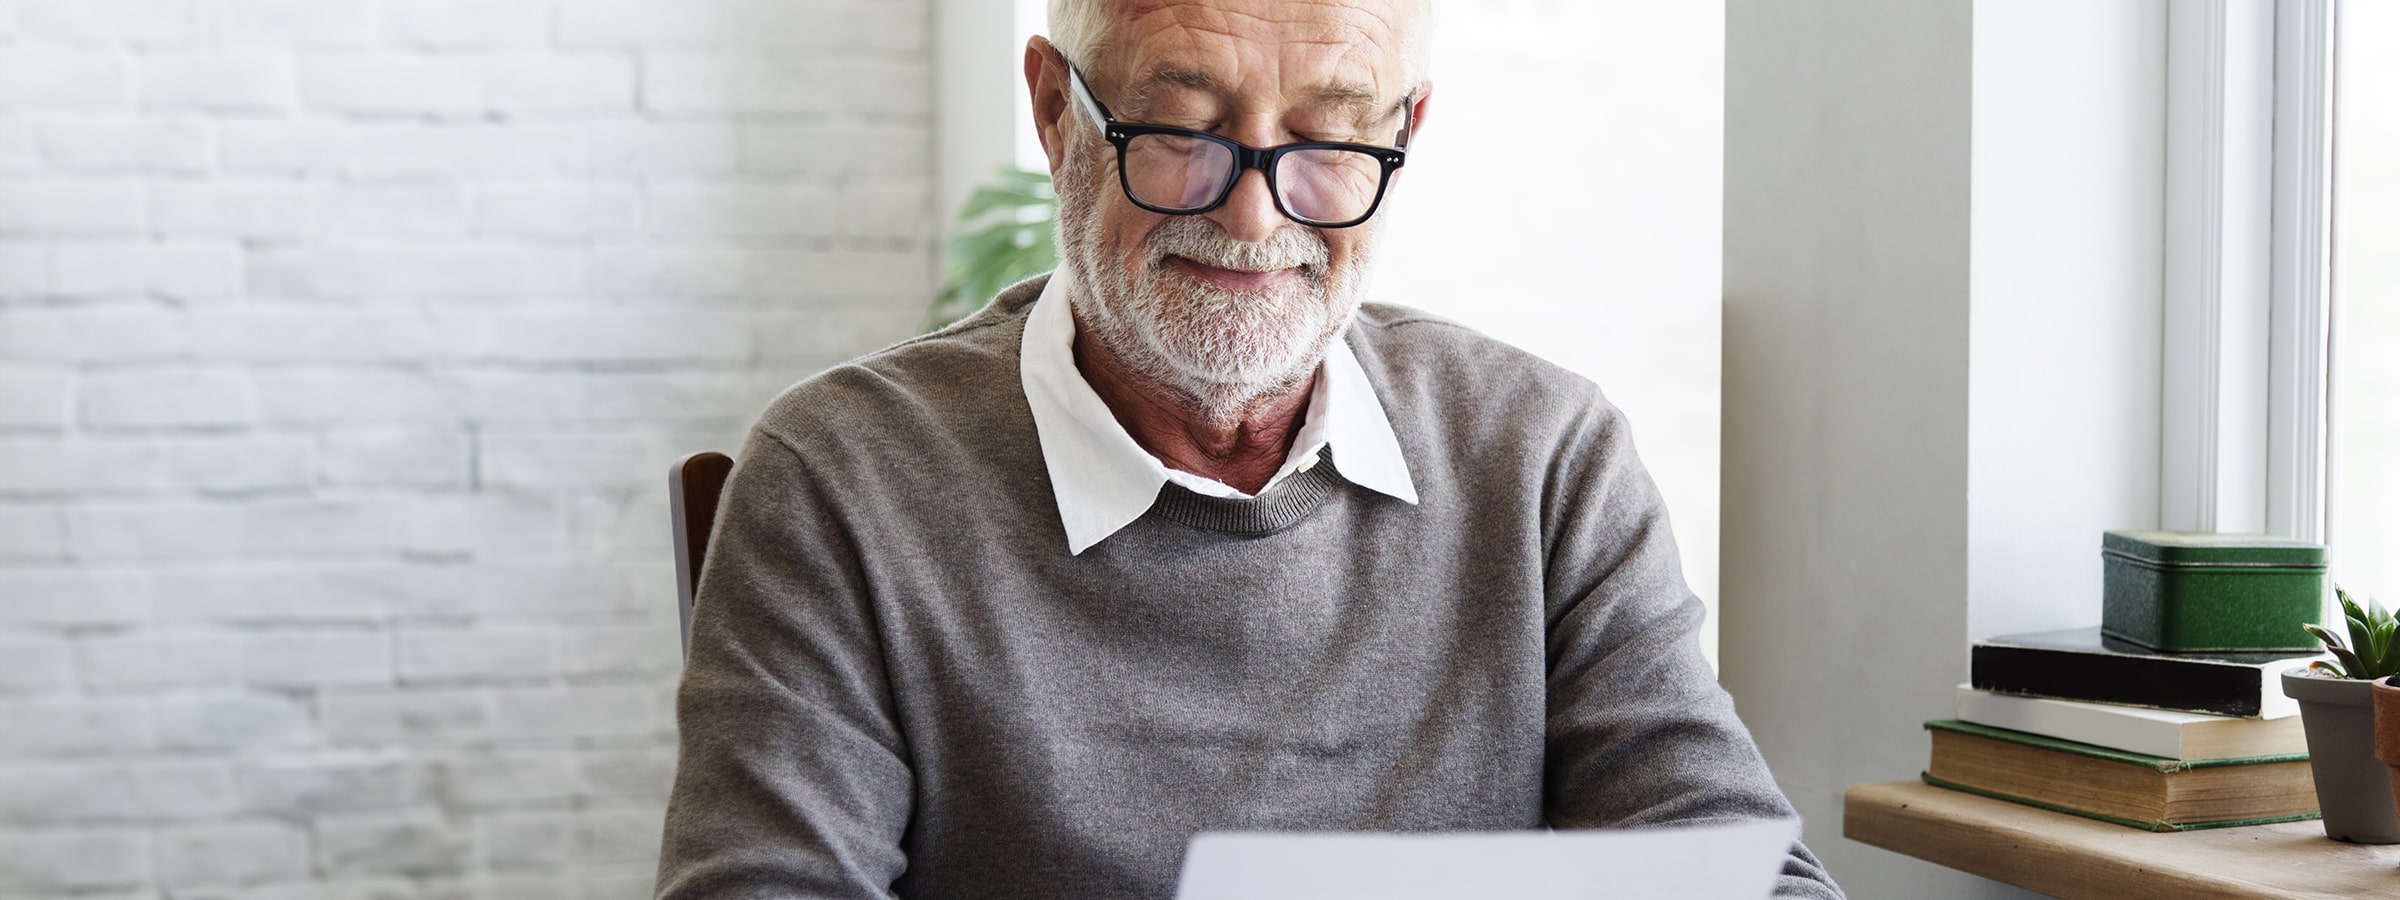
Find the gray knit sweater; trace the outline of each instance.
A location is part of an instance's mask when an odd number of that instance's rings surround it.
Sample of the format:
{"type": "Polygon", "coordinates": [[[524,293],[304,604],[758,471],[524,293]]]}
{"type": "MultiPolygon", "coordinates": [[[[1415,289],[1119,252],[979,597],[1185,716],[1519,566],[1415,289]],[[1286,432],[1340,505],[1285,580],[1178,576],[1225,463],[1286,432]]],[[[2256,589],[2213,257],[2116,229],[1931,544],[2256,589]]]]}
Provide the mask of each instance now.
{"type": "MultiPolygon", "coordinates": [[[[1189,836],[1204,830],[1467,830],[1598,827],[1793,816],[1692,640],[1703,608],[1683,584],[1665,513],[1618,414],[1589,382],[1461,327],[1402,308],[1368,305],[1347,337],[1393,423],[1422,502],[1415,507],[1343,481],[1337,455],[1250,501],[1205,497],[1169,484],[1145,516],[1076,557],[1069,554],[1018,375],[1016,351],[1039,281],[1017,286],[968,322],[825,372],[787,391],[762,417],[738,458],[707,558],[678,705],[682,749],[665,829],[659,898],[1168,898],[1189,836]]],[[[1793,846],[1778,897],[1840,897],[1814,856],[1793,846]]]]}

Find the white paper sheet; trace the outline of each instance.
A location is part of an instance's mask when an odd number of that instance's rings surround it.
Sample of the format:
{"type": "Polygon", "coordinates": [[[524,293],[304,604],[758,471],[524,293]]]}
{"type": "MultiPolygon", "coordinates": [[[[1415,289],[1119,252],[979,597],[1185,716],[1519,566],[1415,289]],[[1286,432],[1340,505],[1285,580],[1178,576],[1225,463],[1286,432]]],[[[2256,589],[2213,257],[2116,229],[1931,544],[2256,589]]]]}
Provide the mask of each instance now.
{"type": "Polygon", "coordinates": [[[1760,900],[1770,895],[1788,849],[1800,834],[1797,820],[1769,820],[1734,824],[1618,830],[1436,834],[1340,833],[1209,833],[1194,838],[1186,853],[1176,900],[1457,900],[1461,898],[1508,898],[1512,900],[1760,900]]]}

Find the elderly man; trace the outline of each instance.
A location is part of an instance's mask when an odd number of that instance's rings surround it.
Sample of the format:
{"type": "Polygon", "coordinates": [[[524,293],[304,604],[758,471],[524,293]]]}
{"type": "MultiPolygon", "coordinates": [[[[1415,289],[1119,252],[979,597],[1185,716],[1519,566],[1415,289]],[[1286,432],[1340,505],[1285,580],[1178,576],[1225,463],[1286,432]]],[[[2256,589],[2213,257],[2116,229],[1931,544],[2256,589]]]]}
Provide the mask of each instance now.
{"type": "MultiPolygon", "coordinates": [[[[679,704],[682,744],[659,880],[659,897],[1113,898],[1170,896],[1186,839],[1203,830],[1470,830],[1610,827],[1792,816],[1692,639],[1702,608],[1684,585],[1664,512],[1618,414],[1587,381],[1456,325],[1402,308],[1360,304],[1376,220],[1428,103],[1423,0],[1052,0],[1053,40],[1032,39],[1023,66],[1060,198],[1060,270],[1010,289],[966,322],[818,375],[786,392],[757,423],[729,486],[703,580],[679,704]]],[[[1793,846],[1778,896],[1839,897],[1815,858],[1793,846]]]]}

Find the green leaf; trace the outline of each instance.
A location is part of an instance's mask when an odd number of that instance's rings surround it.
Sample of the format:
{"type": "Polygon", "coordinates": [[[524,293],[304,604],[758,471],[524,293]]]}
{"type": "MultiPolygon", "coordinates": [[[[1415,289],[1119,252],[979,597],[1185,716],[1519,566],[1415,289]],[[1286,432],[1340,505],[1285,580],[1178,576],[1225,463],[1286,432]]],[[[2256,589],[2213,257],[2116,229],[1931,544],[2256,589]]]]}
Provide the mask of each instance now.
{"type": "Polygon", "coordinates": [[[2340,636],[2323,626],[2313,623],[2303,623],[2301,627],[2322,642],[2328,648],[2340,648],[2345,646],[2345,642],[2340,636]]]}
{"type": "Polygon", "coordinates": [[[989,264],[988,256],[1014,246],[1014,234],[1008,229],[989,229],[980,231],[962,233],[953,237],[949,249],[953,272],[963,277],[972,277],[989,264]]]}
{"type": "Polygon", "coordinates": [[[1001,181],[1025,186],[1044,195],[1052,195],[1052,179],[1048,173],[1022,169],[1010,165],[997,168],[994,175],[1001,181]]]}
{"type": "Polygon", "coordinates": [[[2329,648],[2339,662],[2345,673],[2345,677],[2354,678],[2367,678],[2367,668],[2362,660],[2347,648],[2329,648]]]}
{"type": "Polygon", "coordinates": [[[2383,613],[2380,617],[2370,619],[2367,623],[2369,641],[2360,653],[2368,665],[2367,677],[2383,677],[2400,673],[2400,652],[2395,652],[2394,641],[2395,630],[2400,630],[2400,623],[2395,623],[2392,617],[2375,606],[2370,606],[2370,613],[2383,613]]]}
{"type": "Polygon", "coordinates": [[[2339,662],[2345,677],[2356,678],[2366,678],[2364,662],[2344,644],[2341,638],[2329,629],[2313,623],[2305,623],[2303,627],[2325,644],[2328,651],[2334,655],[2339,662]]]}
{"type": "Polygon", "coordinates": [[[939,328],[966,316],[985,305],[1000,289],[1056,266],[1057,259],[1052,222],[1056,215],[1056,196],[1047,173],[1005,167],[971,193],[959,216],[960,229],[947,244],[944,288],[929,310],[930,325],[939,328]]]}
{"type": "Polygon", "coordinates": [[[1023,191],[1016,191],[986,186],[975,190],[959,214],[958,222],[971,223],[988,213],[998,210],[1013,211],[1030,207],[1045,207],[1055,202],[1052,198],[1023,191]]]}

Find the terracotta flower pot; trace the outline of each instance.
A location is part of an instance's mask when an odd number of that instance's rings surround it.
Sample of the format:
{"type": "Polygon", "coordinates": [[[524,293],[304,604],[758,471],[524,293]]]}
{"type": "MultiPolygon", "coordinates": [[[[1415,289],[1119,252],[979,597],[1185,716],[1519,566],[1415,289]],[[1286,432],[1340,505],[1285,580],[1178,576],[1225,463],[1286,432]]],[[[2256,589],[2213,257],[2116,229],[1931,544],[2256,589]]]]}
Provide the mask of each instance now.
{"type": "Polygon", "coordinates": [[[2400,807],[2387,800],[2394,793],[2388,768],[2375,757],[2373,681],[2310,675],[2305,668],[2286,671],[2281,678],[2284,693],[2300,702],[2313,777],[2327,835],[2336,840],[2373,844],[2400,843],[2400,807]]]}
{"type": "Polygon", "coordinates": [[[2388,775],[2392,783],[2395,812],[2400,812],[2400,675],[2375,682],[2372,690],[2375,750],[2376,758],[2386,765],[2388,775]]]}

